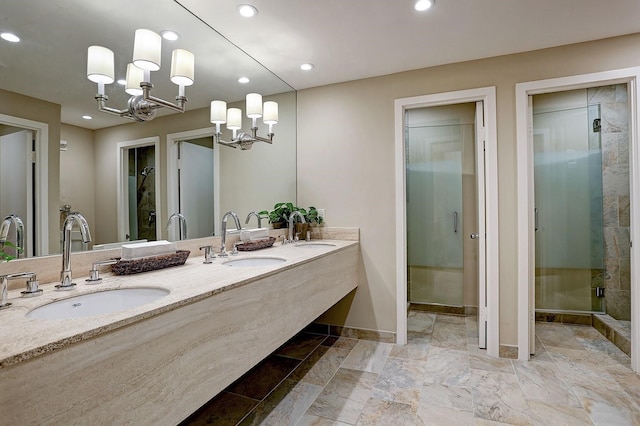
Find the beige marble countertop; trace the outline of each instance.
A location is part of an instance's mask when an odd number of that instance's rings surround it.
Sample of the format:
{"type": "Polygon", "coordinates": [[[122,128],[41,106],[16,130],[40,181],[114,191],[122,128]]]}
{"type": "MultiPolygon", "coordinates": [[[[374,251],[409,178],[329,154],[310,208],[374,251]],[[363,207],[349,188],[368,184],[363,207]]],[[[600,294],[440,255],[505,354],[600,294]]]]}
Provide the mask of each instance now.
{"type": "Polygon", "coordinates": [[[88,285],[84,282],[87,276],[74,276],[75,289],[68,291],[55,291],[55,283],[41,284],[40,288],[44,290],[42,297],[21,298],[21,289],[9,291],[10,308],[0,311],[0,369],[4,368],[95,336],[212,296],[224,291],[248,284],[262,278],[358,244],[358,241],[326,240],[336,246],[320,245],[310,248],[305,248],[277,243],[274,247],[253,252],[247,252],[225,258],[216,258],[212,264],[202,264],[203,256],[190,257],[184,265],[135,275],[118,276],[102,272],[103,282],[97,285],[88,285]],[[83,294],[128,287],[158,287],[170,290],[169,294],[153,302],[120,312],[89,317],[66,319],[34,319],[24,316],[30,311],[37,307],[59,300],[83,294]],[[283,263],[269,266],[247,267],[230,267],[223,264],[227,261],[240,258],[265,257],[280,257],[287,260],[283,263]]]}

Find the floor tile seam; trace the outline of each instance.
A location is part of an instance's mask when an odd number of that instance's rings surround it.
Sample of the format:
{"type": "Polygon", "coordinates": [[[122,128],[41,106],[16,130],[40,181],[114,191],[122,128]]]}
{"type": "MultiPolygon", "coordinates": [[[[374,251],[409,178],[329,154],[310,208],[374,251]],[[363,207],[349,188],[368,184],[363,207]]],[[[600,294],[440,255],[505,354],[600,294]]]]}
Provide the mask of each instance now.
{"type": "MultiPolygon", "coordinates": [[[[293,372],[292,371],[283,379],[277,384],[264,396],[262,400],[259,400],[257,404],[250,410],[246,414],[236,425],[240,425],[244,420],[258,409],[275,391],[277,389],[284,383],[293,372]]],[[[296,384],[300,381],[290,380],[296,384]]],[[[253,400],[256,399],[244,396],[253,400]]],[[[239,395],[242,396],[244,395],[239,395]]]]}
{"type": "MultiPolygon", "coordinates": [[[[227,391],[227,392],[232,394],[238,396],[249,399],[256,402],[256,403],[250,410],[246,412],[238,422],[236,422],[235,426],[237,426],[241,425],[244,420],[249,417],[264,400],[257,400],[253,398],[243,395],[238,394],[233,392],[227,391]]],[[[266,400],[266,395],[265,398],[266,400]]]]}
{"type": "MultiPolygon", "coordinates": [[[[257,400],[253,398],[244,395],[240,395],[233,392],[229,392],[231,393],[251,399],[258,402],[243,418],[238,424],[239,424],[248,416],[253,412],[271,396],[274,392],[277,389],[287,380],[300,365],[303,361],[299,361],[295,368],[294,368],[282,379],[269,390],[266,394],[261,400],[257,400]]],[[[301,381],[292,379],[290,380],[295,383],[299,383],[301,381]]]]}
{"type": "MultiPolygon", "coordinates": [[[[567,391],[580,403],[582,409],[586,410],[580,399],[574,390],[572,384],[567,381],[563,376],[556,373],[560,373],[560,366],[556,363],[558,362],[552,354],[552,353],[548,351],[545,345],[542,343],[544,350],[549,356],[550,362],[554,370],[554,377],[562,383],[567,391]]],[[[515,360],[511,360],[512,366],[520,387],[520,388],[524,396],[524,390],[516,369],[515,366],[515,360]]],[[[546,361],[538,361],[544,363],[548,361],[546,361]]]]}
{"type": "Polygon", "coordinates": [[[301,362],[305,361],[313,352],[319,348],[326,339],[326,338],[319,343],[315,346],[313,348],[305,357],[301,359],[295,357],[282,354],[279,354],[274,352],[273,355],[274,356],[297,360],[301,362]]]}
{"type": "Polygon", "coordinates": [[[258,403],[259,403],[263,400],[260,400],[244,395],[228,390],[223,390],[225,391],[219,392],[221,393],[217,395],[219,395],[225,392],[231,394],[235,396],[238,396],[247,399],[249,399],[258,403]]]}
{"type": "MultiPolygon", "coordinates": [[[[352,347],[348,354],[346,354],[344,358],[340,363],[337,368],[331,375],[326,382],[326,384],[322,387],[321,394],[324,392],[329,383],[333,380],[337,373],[341,368],[344,368],[342,366],[351,352],[354,351],[352,347]]],[[[317,401],[317,396],[316,398],[313,402],[317,401]]],[[[330,419],[336,421],[338,420],[332,419],[330,419]]]]}
{"type": "MultiPolygon", "coordinates": [[[[413,424],[417,424],[417,411],[418,407],[417,406],[413,406],[405,403],[382,399],[376,398],[372,395],[367,399],[367,400],[356,421],[353,425],[358,425],[366,407],[369,401],[372,399],[383,402],[391,402],[389,403],[404,405],[413,409],[412,412],[413,424]]],[[[406,425],[401,425],[404,426],[406,425]]]]}

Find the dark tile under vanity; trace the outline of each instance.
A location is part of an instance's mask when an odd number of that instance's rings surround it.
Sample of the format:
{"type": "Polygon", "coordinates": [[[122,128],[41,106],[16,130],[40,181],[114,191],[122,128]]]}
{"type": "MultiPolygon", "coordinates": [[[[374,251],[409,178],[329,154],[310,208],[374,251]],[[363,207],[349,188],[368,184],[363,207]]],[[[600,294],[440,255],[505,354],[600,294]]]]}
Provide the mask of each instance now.
{"type": "MultiPolygon", "coordinates": [[[[358,339],[328,334],[332,327],[325,324],[313,323],[284,344],[263,361],[236,381],[181,423],[181,426],[210,425],[249,425],[258,424],[269,415],[273,416],[274,409],[285,397],[290,398],[298,393],[300,398],[316,398],[321,390],[336,373],[347,356],[357,344],[358,339]]],[[[335,328],[335,332],[343,332],[343,328],[335,328]]]]}
{"type": "Polygon", "coordinates": [[[320,346],[325,343],[332,347],[339,338],[303,331],[284,344],[271,355],[228,387],[180,424],[184,426],[191,425],[218,425],[225,426],[230,425],[259,423],[260,419],[271,413],[274,407],[286,396],[293,392],[298,382],[326,352],[327,346],[320,346]]]}

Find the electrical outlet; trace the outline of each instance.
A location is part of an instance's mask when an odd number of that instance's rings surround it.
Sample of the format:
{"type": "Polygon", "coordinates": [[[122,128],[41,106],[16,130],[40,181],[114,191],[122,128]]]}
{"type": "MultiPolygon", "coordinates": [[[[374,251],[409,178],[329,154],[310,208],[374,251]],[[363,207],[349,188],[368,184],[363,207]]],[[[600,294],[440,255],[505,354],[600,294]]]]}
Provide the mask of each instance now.
{"type": "Polygon", "coordinates": [[[317,209],[318,213],[318,216],[322,218],[323,222],[326,222],[326,213],[325,209],[317,209]]]}

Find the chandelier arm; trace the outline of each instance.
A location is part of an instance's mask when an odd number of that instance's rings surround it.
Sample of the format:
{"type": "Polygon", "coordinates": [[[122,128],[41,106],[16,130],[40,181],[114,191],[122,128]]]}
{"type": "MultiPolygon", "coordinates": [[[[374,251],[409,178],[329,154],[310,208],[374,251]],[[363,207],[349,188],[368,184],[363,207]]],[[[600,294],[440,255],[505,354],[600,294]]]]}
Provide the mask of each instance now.
{"type": "Polygon", "coordinates": [[[99,111],[125,118],[133,120],[137,120],[131,116],[129,109],[125,109],[121,110],[107,106],[106,103],[108,101],[108,97],[106,95],[96,94],[95,98],[97,102],[99,111]]]}
{"type": "Polygon", "coordinates": [[[163,107],[179,112],[184,112],[187,99],[185,96],[177,96],[176,98],[177,104],[155,97],[151,95],[152,84],[148,82],[141,82],[140,86],[143,92],[142,95],[142,99],[153,104],[157,105],[157,107],[154,106],[155,109],[163,107]]]}
{"type": "Polygon", "coordinates": [[[214,133],[214,138],[216,143],[227,146],[233,148],[237,148],[237,145],[232,142],[228,142],[221,139],[221,133],[214,133]]]}
{"type": "Polygon", "coordinates": [[[258,128],[254,127],[250,130],[252,130],[252,137],[254,140],[259,141],[265,142],[271,144],[273,143],[273,139],[274,133],[269,133],[267,136],[268,138],[261,137],[257,135],[257,133],[258,128]]]}
{"type": "Polygon", "coordinates": [[[163,107],[179,112],[185,112],[185,104],[188,98],[184,97],[177,97],[178,103],[177,105],[165,100],[149,95],[145,96],[143,92],[143,99],[156,105],[156,109],[163,107]]]}

